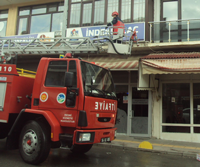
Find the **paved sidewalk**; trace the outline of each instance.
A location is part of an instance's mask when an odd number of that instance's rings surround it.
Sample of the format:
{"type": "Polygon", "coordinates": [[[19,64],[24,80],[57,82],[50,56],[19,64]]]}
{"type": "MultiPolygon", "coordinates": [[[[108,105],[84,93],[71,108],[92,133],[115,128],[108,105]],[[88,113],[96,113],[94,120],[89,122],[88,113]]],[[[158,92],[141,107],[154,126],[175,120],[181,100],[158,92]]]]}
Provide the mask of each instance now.
{"type": "Polygon", "coordinates": [[[152,152],[156,153],[173,154],[179,155],[182,156],[196,158],[198,153],[199,155],[200,153],[200,143],[183,142],[175,141],[164,140],[151,138],[147,138],[131,137],[126,136],[122,135],[117,135],[117,138],[113,141],[110,143],[106,143],[98,144],[99,146],[112,147],[119,147],[123,149],[131,149],[135,150],[152,152]],[[153,148],[151,149],[139,148],[139,145],[145,141],[150,142],[153,148]]]}

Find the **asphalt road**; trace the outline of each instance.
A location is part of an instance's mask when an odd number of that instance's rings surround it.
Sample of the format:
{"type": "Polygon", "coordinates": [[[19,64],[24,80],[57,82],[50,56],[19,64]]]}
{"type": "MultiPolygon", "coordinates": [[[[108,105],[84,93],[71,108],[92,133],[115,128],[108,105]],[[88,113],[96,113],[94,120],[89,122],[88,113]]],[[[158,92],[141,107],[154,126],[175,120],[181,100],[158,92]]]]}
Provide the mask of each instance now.
{"type": "MultiPolygon", "coordinates": [[[[121,148],[114,148],[98,146],[93,146],[93,148],[87,153],[83,155],[76,155],[72,154],[69,150],[56,149],[52,149],[46,161],[39,165],[41,167],[81,167],[200,167],[200,162],[193,158],[183,157],[177,155],[161,154],[148,152],[129,150],[124,150],[121,148]]],[[[10,151],[5,149],[5,140],[0,140],[0,167],[34,167],[34,165],[30,165],[25,163],[21,158],[18,150],[14,150],[10,151]]]]}

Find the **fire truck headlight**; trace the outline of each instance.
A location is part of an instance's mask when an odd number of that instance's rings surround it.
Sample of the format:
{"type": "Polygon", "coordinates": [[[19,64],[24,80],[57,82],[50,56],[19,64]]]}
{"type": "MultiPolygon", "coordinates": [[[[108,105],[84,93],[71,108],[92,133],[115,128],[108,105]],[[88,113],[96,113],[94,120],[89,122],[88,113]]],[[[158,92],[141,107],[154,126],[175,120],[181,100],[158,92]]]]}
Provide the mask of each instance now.
{"type": "Polygon", "coordinates": [[[82,141],[90,141],[91,139],[91,133],[80,133],[79,136],[79,142],[82,141]]]}

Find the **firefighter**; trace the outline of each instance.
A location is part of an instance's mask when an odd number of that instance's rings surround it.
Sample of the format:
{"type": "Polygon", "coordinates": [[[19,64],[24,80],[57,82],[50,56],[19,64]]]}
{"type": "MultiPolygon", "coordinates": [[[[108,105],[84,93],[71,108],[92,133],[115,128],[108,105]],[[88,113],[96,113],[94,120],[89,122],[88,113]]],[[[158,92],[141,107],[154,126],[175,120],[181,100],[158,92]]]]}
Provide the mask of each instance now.
{"type": "Polygon", "coordinates": [[[113,24],[113,35],[117,35],[118,34],[118,30],[119,28],[124,29],[124,25],[125,26],[123,22],[119,17],[118,14],[119,16],[118,12],[114,11],[112,14],[113,20],[112,19],[111,23],[108,23],[106,28],[107,30],[108,26],[112,26],[113,24]]]}

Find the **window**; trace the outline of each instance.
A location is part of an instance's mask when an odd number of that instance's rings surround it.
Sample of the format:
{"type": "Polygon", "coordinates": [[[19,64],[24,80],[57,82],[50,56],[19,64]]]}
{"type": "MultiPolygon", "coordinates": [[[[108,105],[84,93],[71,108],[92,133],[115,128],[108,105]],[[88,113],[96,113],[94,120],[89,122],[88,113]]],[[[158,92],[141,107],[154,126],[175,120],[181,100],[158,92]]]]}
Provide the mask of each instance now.
{"type": "Polygon", "coordinates": [[[121,20],[125,23],[131,22],[131,0],[123,0],[123,2],[121,8],[122,8],[121,11],[121,20]]]}
{"type": "Polygon", "coordinates": [[[112,17],[110,16],[112,16],[112,12],[114,11],[118,11],[119,1],[117,0],[110,0],[108,1],[107,16],[107,22],[111,22],[112,21],[112,17]]]}
{"type": "Polygon", "coordinates": [[[134,4],[133,17],[133,21],[136,22],[144,22],[145,20],[145,0],[134,0],[134,4]]]}
{"type": "Polygon", "coordinates": [[[58,3],[48,4],[35,6],[25,7],[19,8],[18,26],[17,35],[21,35],[23,34],[47,32],[61,31],[62,30],[63,16],[64,3],[62,2],[58,3]]]}
{"type": "Polygon", "coordinates": [[[110,22],[112,21],[112,12],[116,11],[119,13],[119,17],[121,18],[124,23],[139,22],[144,22],[145,20],[145,0],[93,0],[72,0],[70,1],[69,2],[69,7],[70,11],[69,16],[69,22],[68,27],[73,27],[92,26],[105,25],[110,22]]]}
{"type": "Polygon", "coordinates": [[[7,22],[8,14],[8,10],[2,10],[4,11],[0,11],[0,37],[5,37],[6,35],[7,22]]]}
{"type": "Polygon", "coordinates": [[[80,25],[80,16],[81,4],[79,3],[77,4],[72,4],[71,7],[70,24],[70,27],[79,27],[80,25]]]}
{"type": "Polygon", "coordinates": [[[168,126],[163,126],[162,129],[163,132],[173,132],[190,133],[190,128],[185,126],[173,126],[173,124],[188,124],[192,123],[190,121],[191,114],[190,109],[190,84],[188,83],[165,83],[163,84],[162,95],[162,123],[169,124],[168,126]]]}
{"type": "Polygon", "coordinates": [[[94,16],[94,25],[103,25],[104,23],[104,16],[105,10],[104,12],[105,6],[105,0],[100,0],[102,1],[95,1],[94,16]]]}
{"type": "Polygon", "coordinates": [[[67,70],[67,61],[52,61],[48,63],[50,64],[49,65],[48,68],[45,82],[45,86],[50,87],[64,87],[65,79],[65,73],[67,70]]]}

